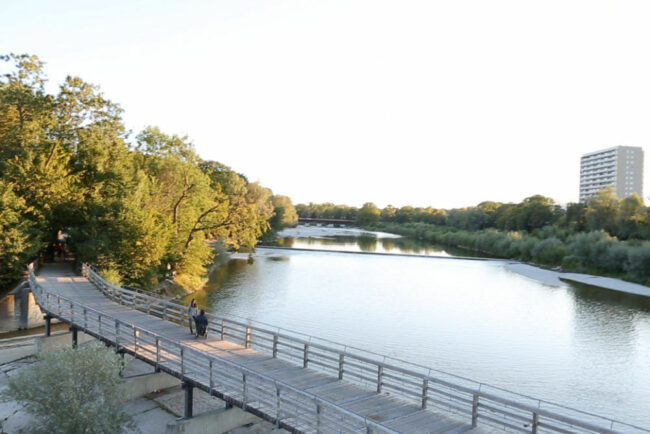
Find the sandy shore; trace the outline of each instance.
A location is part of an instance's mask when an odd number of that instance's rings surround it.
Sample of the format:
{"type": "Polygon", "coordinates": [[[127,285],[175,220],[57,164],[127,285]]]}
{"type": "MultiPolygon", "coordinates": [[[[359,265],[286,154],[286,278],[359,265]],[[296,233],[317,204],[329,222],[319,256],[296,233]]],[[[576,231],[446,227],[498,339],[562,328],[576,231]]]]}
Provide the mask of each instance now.
{"type": "Polygon", "coordinates": [[[279,232],[278,233],[278,237],[282,238],[313,237],[338,236],[349,236],[372,235],[376,236],[379,238],[400,238],[400,235],[380,232],[375,232],[364,230],[357,228],[339,228],[320,226],[310,226],[300,225],[293,228],[286,228],[279,232]]]}
{"type": "Polygon", "coordinates": [[[515,262],[505,264],[505,268],[511,271],[553,286],[561,286],[568,282],[576,282],[611,290],[645,296],[650,296],[650,288],[643,285],[627,282],[619,279],[576,273],[566,273],[544,269],[523,263],[515,262]]]}

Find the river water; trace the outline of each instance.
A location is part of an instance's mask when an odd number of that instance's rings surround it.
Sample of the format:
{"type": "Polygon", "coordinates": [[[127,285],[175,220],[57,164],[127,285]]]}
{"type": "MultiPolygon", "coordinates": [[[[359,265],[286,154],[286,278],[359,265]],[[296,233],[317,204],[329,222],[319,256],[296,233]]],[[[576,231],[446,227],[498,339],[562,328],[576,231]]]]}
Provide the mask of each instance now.
{"type": "MultiPolygon", "coordinates": [[[[504,261],[487,261],[445,258],[453,255],[443,247],[433,247],[419,251],[411,245],[404,250],[409,254],[439,255],[443,258],[309,251],[258,249],[253,265],[244,260],[233,260],[215,270],[206,289],[192,296],[219,314],[249,318],[417,363],[520,393],[650,428],[650,302],[647,298],[587,287],[568,285],[550,286],[506,270],[504,261]]],[[[373,239],[328,238],[286,240],[285,244],[295,247],[356,251],[372,251],[373,239]]],[[[376,251],[395,253],[399,241],[374,240],[376,251]]]]}

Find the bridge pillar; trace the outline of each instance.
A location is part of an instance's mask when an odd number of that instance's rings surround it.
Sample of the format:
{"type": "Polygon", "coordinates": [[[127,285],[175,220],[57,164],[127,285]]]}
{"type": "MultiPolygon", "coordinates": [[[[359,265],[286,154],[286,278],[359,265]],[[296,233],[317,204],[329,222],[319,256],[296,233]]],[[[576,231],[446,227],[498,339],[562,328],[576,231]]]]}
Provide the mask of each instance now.
{"type": "Polygon", "coordinates": [[[186,381],[183,381],[182,386],[185,392],[184,418],[192,418],[193,414],[193,385],[186,381]]]}
{"type": "Polygon", "coordinates": [[[125,354],[124,350],[116,348],[116,352],[120,357],[120,363],[119,376],[123,378],[124,372],[124,370],[126,366],[125,354]]]}
{"type": "Polygon", "coordinates": [[[44,316],[45,324],[45,336],[47,337],[51,336],[51,321],[52,317],[50,315],[46,315],[44,316]]]}
{"type": "Polygon", "coordinates": [[[73,348],[77,348],[78,344],[78,330],[76,327],[72,326],[71,325],[70,330],[72,333],[72,346],[73,348]]]}

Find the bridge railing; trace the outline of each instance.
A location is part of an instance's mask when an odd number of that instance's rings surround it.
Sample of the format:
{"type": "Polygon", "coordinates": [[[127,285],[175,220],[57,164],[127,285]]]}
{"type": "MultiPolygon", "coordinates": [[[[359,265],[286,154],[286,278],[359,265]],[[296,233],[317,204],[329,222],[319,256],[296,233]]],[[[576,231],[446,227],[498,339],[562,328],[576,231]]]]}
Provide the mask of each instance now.
{"type": "Polygon", "coordinates": [[[256,414],[280,425],[303,432],[336,432],[397,434],[398,433],[372,420],[353,413],[325,399],[249,369],[239,363],[222,359],[167,338],[143,327],[123,321],[60,295],[46,291],[37,281],[34,274],[30,268],[29,280],[32,291],[42,309],[89,334],[110,342],[119,350],[125,351],[153,363],[159,368],[186,381],[191,381],[210,393],[220,397],[241,408],[251,410],[256,414]]]}
{"type": "MultiPolygon", "coordinates": [[[[220,317],[208,313],[210,334],[237,343],[277,358],[285,360],[326,373],[355,384],[399,397],[421,407],[444,411],[466,418],[474,425],[483,424],[513,432],[606,433],[622,432],[629,433],[648,433],[650,430],[484,384],[469,379],[386,356],[380,355],[291,331],[280,329],[266,324],[220,317]]],[[[173,322],[188,323],[187,307],[109,284],[91,267],[84,265],[83,274],[108,297],[117,302],[173,322]]]]}

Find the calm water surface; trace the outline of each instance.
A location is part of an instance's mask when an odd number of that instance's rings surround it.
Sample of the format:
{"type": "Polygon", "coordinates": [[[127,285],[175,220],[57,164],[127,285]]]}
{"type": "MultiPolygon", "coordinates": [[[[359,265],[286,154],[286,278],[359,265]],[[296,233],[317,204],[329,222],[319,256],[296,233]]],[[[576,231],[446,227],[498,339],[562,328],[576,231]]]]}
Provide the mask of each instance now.
{"type": "MultiPolygon", "coordinates": [[[[194,295],[201,304],[209,306],[218,314],[249,318],[429,366],[486,383],[650,428],[650,302],[645,298],[586,287],[569,286],[551,287],[509,271],[504,262],[279,250],[259,248],[254,264],[235,259],[216,269],[206,290],[194,295]]],[[[330,238],[322,248],[333,248],[330,238]]],[[[307,241],[312,249],[319,247],[313,241],[307,241]]]]}

